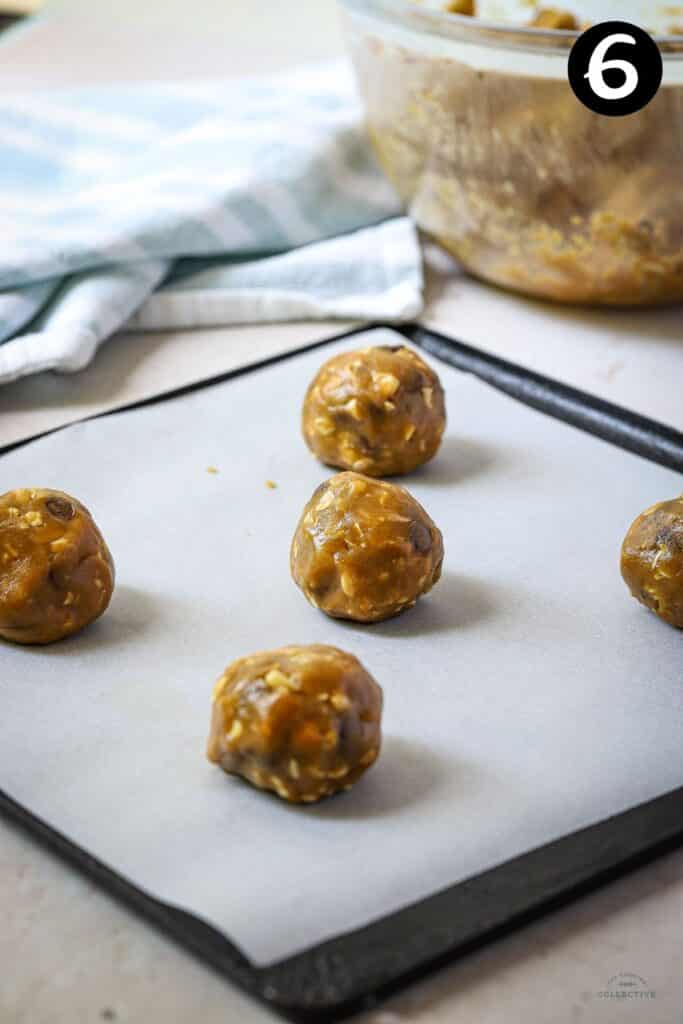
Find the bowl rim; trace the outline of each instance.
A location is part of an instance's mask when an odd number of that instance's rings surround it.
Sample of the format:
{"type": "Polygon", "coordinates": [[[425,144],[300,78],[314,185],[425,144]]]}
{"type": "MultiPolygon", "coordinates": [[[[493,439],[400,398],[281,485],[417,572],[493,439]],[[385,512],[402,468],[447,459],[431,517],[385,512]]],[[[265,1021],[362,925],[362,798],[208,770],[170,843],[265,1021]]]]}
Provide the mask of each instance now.
{"type": "MultiPolygon", "coordinates": [[[[510,46],[538,51],[543,49],[557,53],[570,48],[584,30],[551,29],[537,26],[517,25],[422,7],[413,0],[338,0],[340,6],[355,12],[391,21],[409,22],[412,29],[449,38],[467,39],[475,37],[484,44],[510,46]]],[[[657,44],[664,47],[661,54],[664,60],[683,59],[683,34],[651,34],[657,44]]]]}

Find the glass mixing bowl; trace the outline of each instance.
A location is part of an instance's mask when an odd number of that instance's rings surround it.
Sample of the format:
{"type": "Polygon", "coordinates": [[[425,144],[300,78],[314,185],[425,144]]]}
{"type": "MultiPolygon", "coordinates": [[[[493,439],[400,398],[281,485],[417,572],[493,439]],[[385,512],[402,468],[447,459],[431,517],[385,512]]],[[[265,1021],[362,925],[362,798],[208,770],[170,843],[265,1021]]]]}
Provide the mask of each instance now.
{"type": "Polygon", "coordinates": [[[567,58],[576,33],[489,24],[472,18],[423,9],[405,0],[341,0],[349,45],[365,107],[370,138],[382,166],[417,225],[449,251],[473,274],[511,289],[564,302],[609,305],[642,305],[683,300],[683,38],[658,37],[665,65],[663,85],[653,101],[640,112],[621,118],[594,114],[577,101],[567,81],[567,58]]]}

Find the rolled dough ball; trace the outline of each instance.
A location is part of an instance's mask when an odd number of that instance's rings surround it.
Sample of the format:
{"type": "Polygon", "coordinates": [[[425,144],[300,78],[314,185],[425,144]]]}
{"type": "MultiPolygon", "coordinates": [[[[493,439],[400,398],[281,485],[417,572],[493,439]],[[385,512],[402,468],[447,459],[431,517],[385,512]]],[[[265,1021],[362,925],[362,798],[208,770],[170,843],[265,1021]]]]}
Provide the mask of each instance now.
{"type": "Polygon", "coordinates": [[[679,628],[683,628],[683,496],[653,506],[640,515],[631,526],[623,543],[621,555],[621,566],[622,576],[636,599],[668,623],[679,628]]]}
{"type": "Polygon", "coordinates": [[[392,483],[374,480],[353,472],[344,472],[334,476],[318,487],[305,507],[294,536],[290,554],[292,577],[311,604],[333,617],[372,622],[389,618],[414,605],[418,598],[428,592],[440,578],[444,552],[441,533],[424,509],[407,490],[392,483]]]}
{"type": "Polygon", "coordinates": [[[378,477],[409,473],[432,458],[439,448],[446,423],[444,395],[438,376],[412,349],[400,345],[374,347],[335,355],[323,365],[308,388],[303,405],[302,428],[305,441],[313,453],[324,463],[378,477]]]}
{"type": "Polygon", "coordinates": [[[207,757],[229,773],[239,775],[257,787],[271,790],[288,802],[314,802],[323,797],[351,787],[378,757],[381,740],[382,689],[356,658],[336,648],[323,645],[286,647],[237,659],[225,671],[215,686],[207,757]]]}
{"type": "Polygon", "coordinates": [[[46,644],[76,632],[100,616],[109,603],[114,588],[114,563],[106,544],[90,513],[80,502],[61,491],[26,488],[12,491],[0,496],[0,637],[24,644],[46,644]]]}

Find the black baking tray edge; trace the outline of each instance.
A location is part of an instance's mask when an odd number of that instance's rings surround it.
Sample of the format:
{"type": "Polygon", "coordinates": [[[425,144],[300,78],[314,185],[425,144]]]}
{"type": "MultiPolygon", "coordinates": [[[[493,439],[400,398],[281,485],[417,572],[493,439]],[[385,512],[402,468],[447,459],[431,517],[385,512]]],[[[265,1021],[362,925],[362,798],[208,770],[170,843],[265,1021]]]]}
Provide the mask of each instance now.
{"type": "MultiPolygon", "coordinates": [[[[266,967],[255,966],[225,935],[193,914],[155,899],[47,824],[0,790],[0,815],[17,825],[222,974],[287,1019],[297,1022],[333,1022],[372,1006],[404,985],[683,845],[683,787],[514,858],[356,930],[341,935],[266,967]]],[[[436,358],[477,377],[525,404],[647,459],[683,473],[683,433],[414,323],[409,325],[371,324],[260,362],[126,407],[131,408],[166,400],[378,327],[389,327],[436,358]]]]}

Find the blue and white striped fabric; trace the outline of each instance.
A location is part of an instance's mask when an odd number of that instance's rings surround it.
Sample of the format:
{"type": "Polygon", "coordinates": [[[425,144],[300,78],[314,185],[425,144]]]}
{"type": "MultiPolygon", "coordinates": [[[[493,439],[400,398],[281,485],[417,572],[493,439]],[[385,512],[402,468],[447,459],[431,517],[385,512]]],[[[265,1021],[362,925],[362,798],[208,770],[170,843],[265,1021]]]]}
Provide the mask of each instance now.
{"type": "Polygon", "coordinates": [[[361,127],[361,112],[348,65],[340,63],[265,80],[115,87],[0,97],[0,383],[45,369],[76,371],[90,362],[100,342],[129,322],[139,329],[323,317],[403,319],[415,316],[421,308],[421,263],[417,235],[375,165],[361,127]]]}

